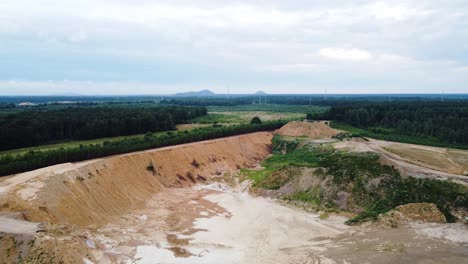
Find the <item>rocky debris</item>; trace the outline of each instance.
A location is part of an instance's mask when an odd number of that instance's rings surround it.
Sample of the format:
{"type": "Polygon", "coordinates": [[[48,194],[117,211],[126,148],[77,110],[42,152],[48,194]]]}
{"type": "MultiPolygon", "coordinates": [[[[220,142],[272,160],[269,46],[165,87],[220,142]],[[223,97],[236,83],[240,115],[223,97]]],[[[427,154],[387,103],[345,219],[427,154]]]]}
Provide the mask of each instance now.
{"type": "Polygon", "coordinates": [[[433,223],[446,223],[446,218],[434,203],[410,203],[409,204],[397,206],[396,208],[386,213],[380,214],[377,221],[385,227],[395,228],[402,224],[406,222],[433,223]]]}
{"type": "Polygon", "coordinates": [[[468,209],[464,208],[457,208],[453,210],[451,210],[451,214],[455,217],[457,222],[461,222],[467,225],[468,225],[468,209]]]}

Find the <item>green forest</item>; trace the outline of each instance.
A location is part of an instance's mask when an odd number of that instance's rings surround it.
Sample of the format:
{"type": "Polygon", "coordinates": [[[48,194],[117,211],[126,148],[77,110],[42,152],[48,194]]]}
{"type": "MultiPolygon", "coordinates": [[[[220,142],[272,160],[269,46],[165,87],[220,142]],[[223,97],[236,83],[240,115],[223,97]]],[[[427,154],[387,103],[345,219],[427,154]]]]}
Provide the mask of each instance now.
{"type": "Polygon", "coordinates": [[[188,122],[187,120],[208,114],[206,108],[202,107],[169,106],[149,107],[110,107],[70,107],[62,109],[48,110],[30,110],[4,114],[0,115],[0,150],[7,150],[17,148],[27,147],[66,140],[89,139],[130,135],[151,132],[166,131],[175,129],[175,125],[188,122]]]}
{"type": "Polygon", "coordinates": [[[417,137],[424,138],[428,141],[434,140],[453,145],[465,146],[468,145],[468,102],[464,101],[440,102],[436,101],[428,102],[422,102],[415,101],[411,102],[395,102],[373,103],[358,103],[332,107],[326,112],[322,118],[336,121],[356,127],[365,129],[376,135],[386,135],[391,136],[400,135],[408,137],[417,137]]]}

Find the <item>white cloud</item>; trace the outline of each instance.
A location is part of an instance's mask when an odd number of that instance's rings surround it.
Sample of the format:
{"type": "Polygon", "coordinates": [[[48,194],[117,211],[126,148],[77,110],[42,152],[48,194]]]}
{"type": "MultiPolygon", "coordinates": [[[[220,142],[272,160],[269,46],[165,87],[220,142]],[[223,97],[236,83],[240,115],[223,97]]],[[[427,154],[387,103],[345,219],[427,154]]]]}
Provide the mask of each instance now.
{"type": "Polygon", "coordinates": [[[79,31],[73,34],[68,38],[70,42],[79,42],[84,41],[88,39],[88,35],[84,32],[83,31],[79,31]]]}
{"type": "Polygon", "coordinates": [[[240,1],[138,0],[42,0],[38,6],[36,0],[0,0],[0,57],[10,61],[0,66],[0,79],[68,79],[76,81],[88,79],[98,82],[110,81],[114,78],[135,81],[168,83],[175,86],[195,79],[206,84],[216,79],[246,87],[249,82],[266,83],[278,76],[285,82],[301,87],[308,87],[318,81],[344,86],[351,83],[342,76],[355,76],[358,72],[361,79],[378,85],[382,81],[401,82],[396,85],[407,84],[410,79],[422,87],[428,87],[428,76],[440,76],[450,81],[442,72],[451,71],[460,80],[467,80],[466,73],[462,66],[454,70],[459,65],[468,65],[468,31],[467,2],[456,0],[439,1],[435,0],[419,1],[397,0],[393,1],[301,0],[240,1]],[[452,60],[457,62],[449,65],[433,61],[452,60]],[[300,75],[301,79],[290,77],[291,73],[300,75]],[[419,73],[408,78],[409,71],[419,73]],[[40,76],[44,72],[50,73],[45,77],[40,76]]]}
{"type": "Polygon", "coordinates": [[[461,67],[457,67],[456,66],[455,71],[461,72],[468,73],[468,66],[459,66],[461,67]]]}
{"type": "Polygon", "coordinates": [[[317,72],[323,70],[323,65],[311,63],[296,63],[294,64],[285,64],[277,65],[261,66],[257,68],[258,71],[263,72],[284,73],[300,73],[317,72]]]}
{"type": "Polygon", "coordinates": [[[411,58],[395,54],[383,53],[385,54],[380,54],[378,57],[379,60],[386,63],[391,63],[404,64],[413,62],[415,61],[411,58]]]}
{"type": "Polygon", "coordinates": [[[371,16],[375,17],[377,19],[390,19],[399,21],[411,18],[416,17],[426,16],[433,13],[435,11],[409,7],[402,5],[390,5],[384,2],[376,2],[368,6],[368,10],[371,16]]]}
{"type": "Polygon", "coordinates": [[[366,61],[372,59],[372,57],[371,53],[366,50],[351,48],[353,49],[337,48],[324,48],[319,50],[318,54],[323,57],[330,59],[338,60],[353,61],[366,61]]]}

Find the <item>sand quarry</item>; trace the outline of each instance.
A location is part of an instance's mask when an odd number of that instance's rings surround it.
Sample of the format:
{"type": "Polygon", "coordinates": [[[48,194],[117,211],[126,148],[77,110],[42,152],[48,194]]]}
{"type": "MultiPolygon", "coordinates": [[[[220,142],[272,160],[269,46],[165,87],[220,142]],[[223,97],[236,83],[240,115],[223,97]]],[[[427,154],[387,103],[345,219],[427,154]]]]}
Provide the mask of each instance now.
{"type": "MultiPolygon", "coordinates": [[[[239,182],[236,176],[239,169],[255,167],[271,153],[272,132],[259,132],[245,135],[121,155],[77,163],[62,164],[0,179],[0,263],[24,262],[29,263],[282,263],[466,263],[468,259],[468,229],[462,224],[410,224],[391,230],[372,225],[353,227],[344,225],[345,217],[333,215],[327,219],[321,219],[319,215],[286,205],[274,199],[253,196],[248,192],[249,181],[239,182]],[[148,169],[148,164],[153,164],[155,169],[148,169]]],[[[365,149],[378,150],[401,163],[441,173],[440,165],[424,166],[421,156],[413,157],[394,144],[370,140],[365,142],[347,141],[334,143],[337,147],[360,151],[365,149]]],[[[443,173],[463,177],[462,173],[466,152],[434,149],[443,156],[454,153],[459,162],[443,173]]],[[[317,132],[307,127],[308,134],[298,133],[313,139],[329,140],[334,132],[328,128],[317,132]]],[[[279,133],[289,133],[299,125],[293,123],[293,129],[282,128],[279,133]]],[[[430,175],[421,172],[422,178],[430,175]]],[[[319,128],[327,124],[317,123],[319,128]]]]}

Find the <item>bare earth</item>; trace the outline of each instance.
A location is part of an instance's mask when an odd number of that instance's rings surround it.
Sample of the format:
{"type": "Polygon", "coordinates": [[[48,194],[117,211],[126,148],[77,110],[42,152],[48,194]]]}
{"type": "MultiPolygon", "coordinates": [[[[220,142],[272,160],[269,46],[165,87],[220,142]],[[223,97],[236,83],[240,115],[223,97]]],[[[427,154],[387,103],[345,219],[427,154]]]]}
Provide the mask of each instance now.
{"type": "Polygon", "coordinates": [[[306,137],[310,139],[329,139],[334,135],[338,134],[338,131],[332,128],[330,128],[327,122],[319,121],[321,122],[307,122],[293,121],[295,122],[290,122],[279,129],[277,133],[284,136],[297,137],[306,137]]]}

